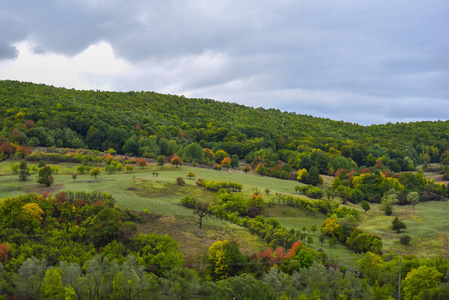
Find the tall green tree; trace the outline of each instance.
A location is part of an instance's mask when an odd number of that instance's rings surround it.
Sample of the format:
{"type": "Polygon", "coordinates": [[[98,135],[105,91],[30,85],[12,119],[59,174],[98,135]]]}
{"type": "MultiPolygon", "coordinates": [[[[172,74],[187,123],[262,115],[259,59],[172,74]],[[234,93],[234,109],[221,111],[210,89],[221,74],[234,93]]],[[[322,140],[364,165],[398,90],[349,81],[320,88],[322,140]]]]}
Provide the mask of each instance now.
{"type": "Polygon", "coordinates": [[[30,170],[25,161],[22,161],[19,166],[19,177],[21,181],[26,181],[28,177],[28,176],[32,175],[30,174],[30,170]]]}
{"type": "Polygon", "coordinates": [[[424,265],[411,270],[407,275],[404,281],[404,300],[415,300],[422,299],[421,297],[424,291],[437,287],[443,277],[442,273],[438,272],[436,268],[424,265]]]}
{"type": "Polygon", "coordinates": [[[53,183],[54,179],[52,175],[52,171],[50,166],[45,166],[39,170],[38,175],[38,183],[48,186],[49,186],[53,183]]]}
{"type": "Polygon", "coordinates": [[[413,208],[413,210],[415,209],[415,205],[419,202],[419,194],[416,192],[410,192],[407,196],[407,201],[412,204],[413,208]]]}

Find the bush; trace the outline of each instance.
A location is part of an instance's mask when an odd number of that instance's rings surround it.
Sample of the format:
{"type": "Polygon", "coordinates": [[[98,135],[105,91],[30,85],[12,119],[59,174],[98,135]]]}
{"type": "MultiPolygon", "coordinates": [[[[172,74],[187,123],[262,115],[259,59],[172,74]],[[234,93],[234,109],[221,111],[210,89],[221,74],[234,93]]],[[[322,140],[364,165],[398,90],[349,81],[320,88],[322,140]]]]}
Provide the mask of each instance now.
{"type": "Polygon", "coordinates": [[[399,240],[400,242],[400,244],[405,245],[409,245],[411,240],[411,237],[408,235],[405,235],[401,236],[399,240]]]}
{"type": "Polygon", "coordinates": [[[323,197],[324,193],[322,189],[318,187],[312,187],[308,189],[307,188],[306,194],[308,197],[316,199],[319,199],[323,197]]]}
{"type": "Polygon", "coordinates": [[[191,196],[185,195],[181,200],[181,202],[185,207],[190,208],[192,209],[196,207],[199,201],[191,196]]]}
{"type": "Polygon", "coordinates": [[[183,186],[181,185],[185,185],[185,182],[183,178],[179,177],[177,177],[176,180],[177,184],[183,186]]]}

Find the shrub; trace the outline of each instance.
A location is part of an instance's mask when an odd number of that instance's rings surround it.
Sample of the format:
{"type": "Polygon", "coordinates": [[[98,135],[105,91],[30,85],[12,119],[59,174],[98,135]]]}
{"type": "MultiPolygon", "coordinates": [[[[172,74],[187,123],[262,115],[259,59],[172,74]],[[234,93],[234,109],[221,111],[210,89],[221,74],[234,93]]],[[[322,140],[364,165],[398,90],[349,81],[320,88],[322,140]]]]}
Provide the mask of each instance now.
{"type": "Polygon", "coordinates": [[[185,182],[183,178],[179,177],[177,177],[176,180],[177,184],[183,186],[181,185],[185,185],[185,182]]]}
{"type": "Polygon", "coordinates": [[[324,194],[323,190],[321,188],[317,187],[311,187],[306,191],[306,195],[311,198],[318,199],[322,198],[324,194]]]}
{"type": "Polygon", "coordinates": [[[411,237],[408,235],[405,235],[401,236],[399,240],[400,242],[400,244],[405,245],[409,245],[411,240],[411,237]]]}

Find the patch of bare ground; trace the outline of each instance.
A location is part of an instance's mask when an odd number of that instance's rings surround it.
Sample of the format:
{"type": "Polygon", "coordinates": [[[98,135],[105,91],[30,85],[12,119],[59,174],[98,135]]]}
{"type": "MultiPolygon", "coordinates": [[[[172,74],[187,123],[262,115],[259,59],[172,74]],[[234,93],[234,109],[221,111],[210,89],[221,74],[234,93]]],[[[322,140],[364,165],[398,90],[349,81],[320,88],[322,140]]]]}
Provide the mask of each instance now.
{"type": "Polygon", "coordinates": [[[53,184],[53,185],[46,187],[48,186],[41,185],[37,185],[29,187],[26,191],[28,193],[32,193],[41,194],[45,192],[53,195],[59,191],[64,190],[65,188],[64,184],[53,184]]]}

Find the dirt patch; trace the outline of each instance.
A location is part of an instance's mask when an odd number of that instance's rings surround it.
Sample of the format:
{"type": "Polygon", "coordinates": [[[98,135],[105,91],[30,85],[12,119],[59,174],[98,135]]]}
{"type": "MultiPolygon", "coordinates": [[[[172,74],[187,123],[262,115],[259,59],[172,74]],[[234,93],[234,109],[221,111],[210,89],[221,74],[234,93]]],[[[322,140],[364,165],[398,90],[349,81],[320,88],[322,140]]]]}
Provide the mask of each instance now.
{"type": "Polygon", "coordinates": [[[55,184],[48,187],[43,185],[38,185],[30,187],[25,191],[28,193],[34,193],[41,194],[45,192],[50,194],[54,194],[57,192],[65,189],[65,185],[63,184],[55,184]]]}
{"type": "Polygon", "coordinates": [[[80,183],[97,183],[101,182],[114,181],[118,181],[115,179],[100,179],[96,180],[91,180],[79,181],[76,182],[80,183]]]}

